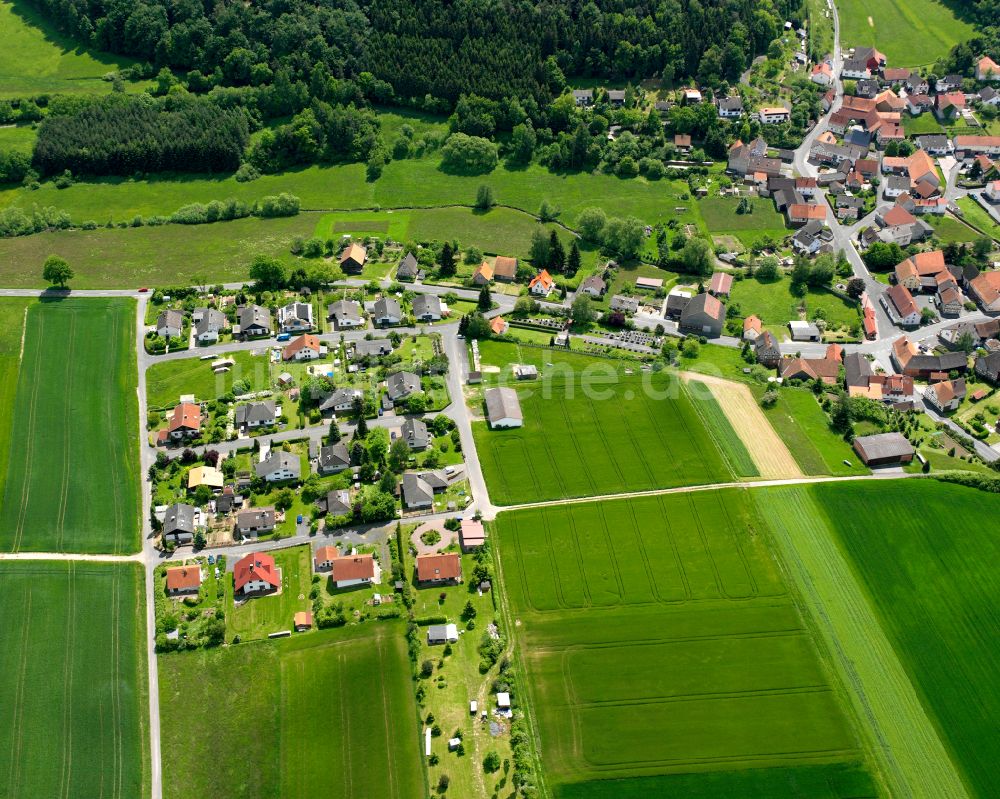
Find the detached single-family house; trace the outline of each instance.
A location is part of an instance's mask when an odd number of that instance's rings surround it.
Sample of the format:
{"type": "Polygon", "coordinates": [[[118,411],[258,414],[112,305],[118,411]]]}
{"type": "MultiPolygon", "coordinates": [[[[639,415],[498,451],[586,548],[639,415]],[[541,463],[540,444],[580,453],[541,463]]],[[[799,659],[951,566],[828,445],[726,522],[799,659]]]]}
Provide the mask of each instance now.
{"type": "Polygon", "coordinates": [[[416,320],[424,322],[439,321],[442,317],[443,313],[441,300],[435,295],[418,295],[413,300],[412,305],[413,315],[416,320]]]}
{"type": "Polygon", "coordinates": [[[1000,313],[1000,272],[985,272],[968,282],[968,291],[971,297],[985,313],[1000,313]]]}
{"type": "Polygon", "coordinates": [[[781,349],[776,337],[769,331],[765,330],[758,335],[754,342],[754,351],[757,362],[769,368],[776,368],[782,357],[781,349]]]}
{"type": "Polygon", "coordinates": [[[269,336],[271,332],[271,315],[269,310],[257,305],[246,305],[237,309],[237,317],[240,335],[244,338],[255,338],[269,336]]]}
{"type": "Polygon", "coordinates": [[[762,332],[762,323],[759,317],[755,315],[750,315],[744,319],[743,326],[743,339],[750,342],[755,342],[762,332]]]}
{"type": "Polygon", "coordinates": [[[611,105],[615,107],[619,107],[624,106],[626,94],[625,90],[608,89],[607,92],[608,100],[611,105]]]}
{"type": "Polygon", "coordinates": [[[427,584],[457,583],[461,581],[462,576],[460,555],[456,553],[440,553],[434,554],[419,555],[415,558],[417,579],[418,583],[427,584]]]}
{"type": "Polygon", "coordinates": [[[1000,384],[1000,350],[993,350],[987,354],[976,358],[974,369],[976,374],[982,379],[994,385],[1000,384]]]}
{"type": "Polygon", "coordinates": [[[388,339],[366,339],[355,342],[350,351],[352,361],[357,361],[369,358],[377,358],[389,355],[392,351],[392,342],[388,339]]]}
{"type": "Polygon", "coordinates": [[[915,327],[920,324],[921,316],[920,310],[908,289],[904,285],[897,284],[888,288],[880,297],[880,301],[893,323],[902,327],[915,327]]]}
{"type": "Polygon", "coordinates": [[[434,489],[422,476],[408,472],[403,474],[401,484],[402,501],[405,509],[428,509],[432,507],[433,501],[434,489]]]}
{"type": "Polygon", "coordinates": [[[430,445],[430,436],[427,425],[421,420],[417,419],[406,419],[403,424],[401,430],[401,436],[406,442],[411,451],[417,451],[425,449],[430,445]]]}
{"type": "Polygon", "coordinates": [[[352,243],[343,250],[340,259],[340,264],[341,270],[347,274],[357,274],[362,271],[367,258],[367,250],[361,245],[356,243],[352,243]]]}
{"type": "Polygon", "coordinates": [[[352,300],[338,300],[328,305],[327,312],[328,319],[333,322],[337,330],[361,328],[364,324],[360,303],[352,300]]]}
{"type": "Polygon", "coordinates": [[[244,596],[269,592],[278,590],[281,586],[281,572],[276,566],[274,557],[264,552],[255,552],[247,555],[236,563],[234,569],[234,592],[238,595],[244,596]]]}
{"type": "Polygon", "coordinates": [[[594,100],[593,89],[573,89],[572,94],[576,107],[587,107],[593,104],[594,100]]]}
{"type": "Polygon", "coordinates": [[[400,281],[414,281],[420,273],[418,260],[412,252],[407,252],[397,267],[396,275],[396,279],[400,281]]]}
{"type": "Polygon", "coordinates": [[[178,310],[169,309],[161,312],[157,317],[156,328],[157,335],[164,338],[177,338],[181,336],[183,332],[184,322],[184,314],[178,310]]]}
{"type": "Polygon", "coordinates": [[[458,642],[458,634],[457,625],[452,623],[427,626],[427,641],[428,645],[438,645],[458,642]]]}
{"type": "Polygon", "coordinates": [[[529,282],[529,289],[530,293],[537,296],[548,297],[555,288],[555,283],[548,271],[543,269],[529,282]]]}
{"type": "Polygon", "coordinates": [[[484,259],[476,269],[472,277],[472,282],[478,286],[488,285],[494,278],[494,267],[484,259]]]}
{"type": "Polygon", "coordinates": [[[379,567],[371,554],[356,554],[342,555],[336,547],[330,546],[324,546],[317,549],[314,558],[314,567],[316,572],[328,572],[331,580],[336,588],[342,588],[370,584],[379,580],[379,567]]]}
{"type": "Polygon", "coordinates": [[[513,388],[505,387],[486,389],[484,396],[489,424],[492,429],[521,427],[523,423],[523,416],[517,393],[513,388]]]}
{"type": "Polygon", "coordinates": [[[600,275],[590,275],[579,286],[578,293],[586,294],[596,299],[600,299],[607,290],[607,283],[600,275]]]}
{"type": "Polygon", "coordinates": [[[342,442],[330,445],[322,446],[319,451],[317,462],[317,470],[319,474],[325,476],[342,472],[351,466],[350,455],[346,445],[342,442]]]}
{"type": "Polygon", "coordinates": [[[391,326],[400,324],[403,317],[402,311],[398,301],[390,297],[382,297],[375,301],[373,308],[372,317],[375,325],[380,326],[391,326]]]}
{"type": "Polygon", "coordinates": [[[293,360],[297,361],[312,360],[320,358],[324,352],[319,338],[313,334],[303,334],[292,341],[282,349],[282,359],[286,361],[293,360]]]}
{"type": "Polygon", "coordinates": [[[790,111],[784,107],[778,106],[776,107],[763,107],[759,109],[758,115],[762,124],[778,124],[790,121],[790,111]]]}
{"type": "Polygon", "coordinates": [[[853,448],[865,465],[871,467],[904,464],[911,462],[916,451],[902,433],[894,432],[863,436],[859,436],[854,439],[853,448]]]}
{"type": "Polygon", "coordinates": [[[198,343],[203,345],[218,342],[221,333],[227,325],[227,317],[215,308],[199,308],[194,311],[192,316],[195,328],[195,337],[198,343]]]}
{"type": "Polygon", "coordinates": [[[300,333],[312,330],[313,326],[313,311],[311,303],[293,302],[278,309],[278,323],[282,332],[293,333],[300,333]]]}
{"type": "Polygon", "coordinates": [[[363,391],[359,389],[352,389],[340,388],[335,390],[321,400],[319,407],[322,414],[338,414],[347,413],[353,411],[356,400],[363,397],[363,391]]]}
{"type": "Polygon", "coordinates": [[[189,491],[194,491],[203,485],[207,486],[214,491],[221,491],[225,481],[223,473],[218,468],[208,465],[203,465],[191,468],[188,473],[187,487],[189,491]]]}
{"type": "Polygon", "coordinates": [[[276,524],[276,515],[274,507],[269,506],[265,507],[256,507],[243,509],[237,513],[235,523],[235,530],[242,538],[253,537],[274,531],[276,524]]]}
{"type": "Polygon", "coordinates": [[[192,543],[195,531],[195,520],[196,508],[192,505],[181,503],[176,503],[169,506],[165,513],[162,529],[163,539],[179,545],[192,543]]]}
{"type": "Polygon", "coordinates": [[[421,391],[421,385],[419,376],[411,372],[405,371],[400,371],[388,376],[386,383],[387,385],[387,395],[391,401],[397,402],[405,399],[414,393],[421,391]]]}
{"type": "Polygon", "coordinates": [[[197,594],[200,588],[201,580],[201,570],[198,564],[171,567],[166,570],[166,591],[169,596],[176,596],[182,594],[197,594]]]}
{"type": "Polygon", "coordinates": [[[500,282],[514,282],[518,266],[518,262],[517,258],[497,255],[493,267],[493,279],[500,282]]]}
{"type": "Polygon", "coordinates": [[[239,406],[235,409],[234,424],[237,429],[255,429],[272,426],[276,424],[278,413],[277,405],[273,400],[254,402],[239,406]]]}
{"type": "Polygon", "coordinates": [[[638,298],[618,294],[612,297],[610,303],[610,310],[624,313],[629,315],[634,314],[638,311],[640,303],[638,298]]]}
{"type": "Polygon", "coordinates": [[[297,454],[280,450],[276,451],[272,449],[267,458],[254,466],[257,476],[268,482],[280,482],[292,480],[299,480],[301,476],[301,461],[297,454]]]}
{"type": "Polygon", "coordinates": [[[173,408],[168,424],[167,430],[169,437],[175,441],[198,436],[201,431],[201,407],[197,403],[183,402],[173,408]]]}
{"type": "Polygon", "coordinates": [[[966,395],[966,381],[962,377],[954,380],[948,380],[936,383],[928,387],[924,394],[925,398],[938,412],[943,413],[957,410],[966,395]]]}
{"type": "Polygon", "coordinates": [[[345,489],[334,489],[321,496],[316,500],[315,504],[319,512],[332,517],[352,517],[354,514],[354,505],[352,501],[350,491],[345,489]]]}
{"type": "Polygon", "coordinates": [[[717,103],[718,113],[719,117],[725,119],[736,119],[741,117],[743,112],[743,102],[741,97],[737,95],[718,99],[717,103]]]}
{"type": "Polygon", "coordinates": [[[975,71],[976,80],[981,81],[1000,81],[1000,66],[991,58],[985,55],[977,61],[975,71]]]}
{"type": "Polygon", "coordinates": [[[827,211],[825,205],[809,203],[796,203],[788,206],[787,211],[789,223],[794,226],[799,226],[804,225],[811,221],[816,221],[823,222],[826,218],[827,211]]]}
{"type": "Polygon", "coordinates": [[[834,75],[832,67],[829,62],[824,61],[814,67],[810,75],[810,80],[822,86],[827,86],[831,85],[834,79],[834,75]]]}
{"type": "Polygon", "coordinates": [[[708,293],[703,293],[694,297],[686,304],[681,312],[679,326],[682,332],[692,333],[712,337],[717,337],[721,335],[726,316],[726,307],[720,300],[708,293]]]}

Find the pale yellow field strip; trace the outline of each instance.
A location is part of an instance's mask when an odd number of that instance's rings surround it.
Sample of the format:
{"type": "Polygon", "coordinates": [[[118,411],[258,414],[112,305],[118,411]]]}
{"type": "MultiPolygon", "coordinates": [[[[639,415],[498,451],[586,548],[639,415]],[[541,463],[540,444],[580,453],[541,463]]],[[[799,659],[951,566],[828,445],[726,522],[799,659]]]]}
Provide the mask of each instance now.
{"type": "Polygon", "coordinates": [[[706,385],[720,406],[759,470],[761,479],[773,479],[802,477],[803,473],[787,447],[774,430],[757,403],[748,386],[740,383],[702,374],[682,372],[681,376],[686,380],[695,380],[706,385]]]}

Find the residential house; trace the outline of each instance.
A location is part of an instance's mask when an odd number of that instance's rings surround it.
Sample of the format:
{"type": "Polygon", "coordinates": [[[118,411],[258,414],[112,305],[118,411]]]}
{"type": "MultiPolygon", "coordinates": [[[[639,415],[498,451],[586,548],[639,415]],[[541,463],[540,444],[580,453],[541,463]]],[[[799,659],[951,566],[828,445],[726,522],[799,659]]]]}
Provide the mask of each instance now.
{"type": "Polygon", "coordinates": [[[607,290],[607,283],[600,275],[591,275],[581,282],[577,293],[581,293],[586,294],[596,299],[600,299],[607,290]]]}
{"type": "Polygon", "coordinates": [[[594,101],[593,89],[573,89],[572,94],[576,107],[588,107],[592,105],[594,101]]]}
{"type": "Polygon", "coordinates": [[[984,313],[1000,313],[1000,272],[984,272],[977,277],[969,281],[967,285],[970,297],[977,303],[984,313]]]}
{"type": "Polygon", "coordinates": [[[780,106],[775,107],[761,107],[758,112],[759,117],[761,124],[778,124],[790,121],[790,110],[780,106]]]}
{"type": "Polygon", "coordinates": [[[902,327],[914,327],[919,326],[921,318],[920,310],[908,289],[904,285],[896,284],[884,291],[880,297],[880,302],[885,309],[893,323],[902,327]]]}
{"type": "Polygon", "coordinates": [[[374,324],[378,326],[391,326],[400,324],[403,317],[402,311],[399,303],[396,299],[389,297],[381,297],[374,302],[372,316],[374,324]]]}
{"type": "Polygon", "coordinates": [[[871,78],[872,73],[865,59],[853,57],[843,61],[841,72],[841,78],[858,80],[871,78]]]}
{"type": "Polygon", "coordinates": [[[944,260],[944,253],[940,250],[934,250],[915,254],[896,265],[894,272],[897,283],[904,286],[911,291],[928,290],[935,290],[937,285],[937,276],[941,274],[950,274],[944,260]]]}
{"type": "Polygon", "coordinates": [[[780,346],[778,341],[771,331],[765,330],[757,334],[754,344],[754,351],[757,362],[769,368],[776,368],[782,357],[780,346]]]}
{"type": "Polygon", "coordinates": [[[301,461],[298,454],[272,449],[266,458],[255,465],[255,472],[258,477],[268,482],[281,482],[301,479],[301,461]]]}
{"type": "Polygon", "coordinates": [[[460,535],[460,545],[463,552],[468,552],[477,550],[485,544],[487,536],[482,521],[472,518],[465,518],[461,520],[460,535]]]}
{"type": "Polygon", "coordinates": [[[945,413],[957,410],[966,395],[966,381],[962,378],[942,381],[929,386],[924,393],[924,398],[940,413],[945,413]]]}
{"type": "Polygon", "coordinates": [[[762,323],[759,317],[755,315],[750,315],[744,319],[743,326],[743,340],[751,342],[755,342],[762,333],[762,323]]]}
{"type": "Polygon", "coordinates": [[[282,349],[282,359],[285,361],[296,360],[294,361],[314,360],[319,358],[324,354],[325,350],[322,346],[320,340],[316,335],[310,334],[302,334],[282,349]]]}
{"type": "Polygon", "coordinates": [[[802,197],[809,198],[814,197],[818,191],[818,183],[816,178],[810,177],[796,177],[794,180],[794,188],[802,197]]]}
{"type": "Polygon", "coordinates": [[[993,180],[987,184],[983,192],[983,197],[992,203],[1000,203],[1000,180],[993,180]]]}
{"type": "Polygon", "coordinates": [[[271,400],[239,405],[235,410],[234,419],[234,425],[239,431],[245,428],[250,430],[274,426],[277,420],[278,410],[276,403],[271,400]]]}
{"type": "Polygon", "coordinates": [[[278,320],[280,331],[290,333],[302,333],[313,329],[313,311],[311,303],[299,302],[293,302],[278,309],[278,320]]]}
{"type": "Polygon", "coordinates": [[[421,391],[421,384],[419,376],[411,372],[405,371],[400,371],[389,375],[386,382],[387,386],[387,394],[390,400],[395,403],[404,400],[412,394],[421,391]]]}
{"type": "Polygon", "coordinates": [[[897,86],[909,79],[912,73],[910,69],[906,68],[891,68],[887,67],[882,70],[882,79],[888,84],[892,86],[897,86]]]}
{"type": "Polygon", "coordinates": [[[508,322],[500,316],[491,318],[490,323],[490,328],[493,334],[497,336],[502,336],[507,333],[509,326],[508,322]]]}
{"type": "Polygon", "coordinates": [[[349,468],[351,464],[350,455],[346,445],[342,441],[335,444],[322,446],[319,450],[317,462],[317,470],[320,475],[325,476],[339,473],[349,468]]]}
{"type": "Polygon", "coordinates": [[[612,297],[610,303],[610,310],[624,313],[629,315],[634,314],[638,311],[640,304],[639,299],[634,297],[619,294],[612,297]]]}
{"type": "Polygon", "coordinates": [[[935,303],[941,316],[947,318],[951,318],[959,316],[964,308],[964,296],[953,280],[948,280],[939,285],[937,291],[935,298],[935,303]]]}
{"type": "Polygon", "coordinates": [[[182,335],[184,326],[184,314],[178,310],[169,309],[163,311],[158,315],[156,323],[156,332],[158,336],[165,338],[178,338],[182,335]]]}
{"type": "Polygon", "coordinates": [[[952,144],[946,135],[942,134],[925,134],[914,138],[918,146],[929,154],[935,156],[947,155],[952,149],[952,144]]]}
{"type": "Polygon", "coordinates": [[[880,92],[880,85],[878,81],[874,79],[861,79],[856,82],[854,96],[871,99],[875,97],[880,92]]]}
{"type": "Polygon", "coordinates": [[[355,243],[351,243],[342,252],[340,258],[340,266],[342,271],[346,274],[357,274],[361,273],[366,262],[367,258],[367,253],[366,248],[359,244],[355,243]]]}
{"type": "Polygon", "coordinates": [[[703,95],[698,89],[691,87],[682,90],[683,100],[685,105],[700,104],[703,100],[703,95]]]}
{"type": "Polygon", "coordinates": [[[183,402],[174,407],[168,422],[167,430],[169,437],[175,441],[200,435],[201,429],[201,407],[197,403],[183,402]]]}
{"type": "Polygon", "coordinates": [[[518,265],[518,260],[513,257],[497,255],[495,259],[493,267],[493,279],[499,282],[505,282],[509,283],[515,281],[518,265]]]}
{"type": "Polygon", "coordinates": [[[337,330],[353,329],[365,326],[359,301],[341,299],[329,304],[327,308],[327,317],[334,325],[337,330]]]}
{"type": "Polygon", "coordinates": [[[176,596],[182,594],[197,594],[200,588],[201,580],[201,571],[198,563],[167,568],[166,573],[166,591],[169,596],[176,596]]]}
{"type": "Polygon", "coordinates": [[[261,552],[253,552],[236,562],[234,569],[234,592],[238,595],[244,596],[275,591],[281,588],[281,574],[276,565],[274,557],[267,553],[261,552]]]}
{"type": "Polygon", "coordinates": [[[417,259],[412,252],[407,252],[398,265],[396,273],[396,279],[402,281],[413,282],[418,276],[420,271],[417,259]]]}
{"type": "Polygon", "coordinates": [[[682,332],[711,337],[717,337],[721,335],[726,316],[726,306],[715,297],[707,293],[702,293],[691,299],[681,312],[679,326],[682,332]]]}
{"type": "Polygon", "coordinates": [[[976,374],[982,379],[994,385],[1000,385],[1000,350],[994,350],[985,355],[978,356],[975,361],[974,369],[976,374]]]}
{"type": "Polygon", "coordinates": [[[325,546],[318,549],[314,560],[317,571],[328,571],[335,588],[343,588],[361,585],[367,585],[378,581],[379,570],[378,565],[371,554],[361,554],[341,555],[335,547],[325,546]]]}
{"type": "Polygon", "coordinates": [[[353,517],[354,513],[354,506],[352,502],[350,491],[345,489],[333,489],[317,499],[315,504],[319,512],[331,517],[353,517]]]}
{"type": "Polygon", "coordinates": [[[855,387],[868,387],[870,378],[874,373],[871,364],[865,356],[859,352],[852,352],[843,357],[843,361],[845,372],[845,384],[848,389],[855,387]]]}
{"type": "Polygon", "coordinates": [[[836,217],[842,221],[854,221],[858,218],[864,206],[864,201],[860,197],[846,193],[837,197],[835,201],[836,217]]]}
{"type": "Polygon", "coordinates": [[[993,156],[1000,155],[1000,136],[959,135],[954,137],[954,144],[956,152],[960,153],[964,153],[967,157],[981,154],[993,156]]]}
{"type": "Polygon", "coordinates": [[[322,414],[340,414],[352,412],[354,409],[356,401],[363,398],[363,392],[359,389],[353,389],[339,388],[322,398],[319,407],[322,414]]]}
{"type": "Polygon", "coordinates": [[[214,491],[221,491],[224,484],[224,475],[218,468],[207,465],[202,465],[191,468],[188,473],[187,487],[189,491],[194,491],[203,485],[207,486],[214,491]]]}
{"type": "Polygon", "coordinates": [[[430,625],[427,628],[427,642],[429,646],[455,643],[458,641],[459,635],[457,625],[453,623],[430,625]]]}
{"type": "Polygon", "coordinates": [[[439,321],[443,315],[442,303],[436,295],[422,294],[415,297],[412,302],[413,317],[417,320],[423,322],[439,321]]]}
{"type": "Polygon", "coordinates": [[[917,94],[912,93],[907,95],[906,100],[906,106],[911,116],[918,116],[924,112],[932,110],[934,106],[934,98],[925,93],[917,94]]]}
{"type": "Polygon", "coordinates": [[[939,94],[935,98],[935,113],[939,119],[946,121],[956,118],[966,106],[966,102],[964,94],[959,91],[939,94]]]}
{"type": "Polygon", "coordinates": [[[887,175],[883,183],[883,198],[888,199],[894,199],[909,192],[911,185],[909,176],[900,174],[891,174],[887,175]]]}
{"type": "Polygon", "coordinates": [[[1000,93],[992,87],[987,86],[979,91],[979,100],[982,104],[996,107],[1000,106],[1000,93]]]}
{"type": "Polygon", "coordinates": [[[169,506],[166,510],[162,527],[162,536],[165,541],[170,541],[178,545],[189,544],[193,542],[195,531],[195,526],[196,507],[183,503],[176,503],[169,506]]]}
{"type": "Polygon", "coordinates": [[[257,305],[246,305],[237,308],[237,317],[240,335],[244,338],[256,338],[271,335],[271,315],[269,310],[257,305]]]}
{"type": "Polygon", "coordinates": [[[476,269],[473,275],[472,280],[475,285],[481,286],[489,284],[494,278],[494,270],[493,266],[484,260],[476,269]]]}
{"type": "Polygon", "coordinates": [[[826,208],[824,205],[807,203],[789,205],[787,212],[789,223],[794,226],[800,226],[814,220],[818,221],[822,221],[826,219],[826,208]]]}
{"type": "Polygon", "coordinates": [[[728,298],[732,287],[733,277],[731,274],[723,272],[715,272],[712,276],[708,290],[709,293],[716,297],[721,297],[728,298]]]}
{"type": "Polygon", "coordinates": [[[261,534],[273,532],[276,527],[276,513],[273,506],[247,508],[238,512],[235,521],[235,530],[241,538],[256,537],[261,534]]]}
{"type": "Polygon", "coordinates": [[[894,367],[902,374],[917,378],[928,379],[932,373],[947,373],[953,371],[964,371],[967,367],[967,357],[964,352],[950,352],[939,354],[922,353],[907,337],[902,336],[893,342],[890,357],[894,367]]]}
{"type": "Polygon", "coordinates": [[[977,81],[1000,81],[1000,66],[991,58],[985,55],[976,62],[975,75],[977,81]]]}
{"type": "Polygon", "coordinates": [[[434,554],[419,555],[415,558],[417,582],[424,584],[458,583],[462,580],[461,561],[459,553],[440,553],[434,554]]]}
{"type": "Polygon", "coordinates": [[[825,225],[825,221],[812,220],[796,231],[792,238],[793,249],[801,254],[810,255],[826,250],[832,249],[833,232],[825,225]]]}
{"type": "Polygon", "coordinates": [[[402,495],[403,505],[407,510],[432,508],[434,491],[430,484],[424,479],[416,474],[407,472],[402,475],[402,495]]]}
{"type": "Polygon", "coordinates": [[[431,437],[429,433],[427,425],[421,420],[417,419],[406,419],[403,424],[401,430],[401,437],[407,444],[411,451],[417,451],[426,449],[430,444],[431,437]]]}
{"type": "Polygon", "coordinates": [[[202,345],[216,343],[219,339],[221,333],[227,325],[227,317],[215,308],[197,308],[193,313],[193,320],[195,327],[195,337],[198,343],[202,345]]]}
{"type": "Polygon", "coordinates": [[[939,94],[952,92],[961,89],[963,81],[963,76],[956,74],[950,74],[936,80],[935,87],[935,92],[939,94]]]}
{"type": "Polygon", "coordinates": [[[911,71],[909,77],[903,82],[903,86],[908,95],[925,95],[929,94],[930,88],[927,80],[922,77],[915,71],[911,71]]]}
{"type": "Polygon", "coordinates": [[[523,417],[517,393],[514,389],[507,387],[486,389],[484,396],[486,407],[486,415],[491,429],[521,427],[523,423],[523,417]]]}
{"type": "Polygon", "coordinates": [[[625,90],[608,89],[607,92],[608,100],[611,105],[615,107],[622,107],[625,102],[626,94],[625,90]]]}
{"type": "Polygon", "coordinates": [[[912,461],[915,451],[911,444],[902,434],[894,432],[862,436],[857,436],[853,442],[853,448],[865,465],[871,468],[882,466],[906,464],[912,461]]]}
{"type": "Polygon", "coordinates": [[[824,61],[813,68],[810,75],[810,80],[822,86],[829,86],[833,83],[834,75],[832,67],[828,61],[824,61]]]}
{"type": "Polygon", "coordinates": [[[676,134],[673,139],[673,145],[678,151],[685,154],[689,152],[692,146],[692,140],[690,134],[676,134]]]}
{"type": "Polygon", "coordinates": [[[742,98],[737,95],[718,99],[717,104],[718,114],[720,118],[727,119],[736,119],[741,117],[743,112],[743,103],[742,98]]]}
{"type": "Polygon", "coordinates": [[[371,358],[378,358],[392,353],[392,342],[388,339],[365,339],[354,342],[350,350],[351,359],[355,361],[371,358]]]}
{"type": "Polygon", "coordinates": [[[530,293],[537,296],[548,297],[555,288],[555,283],[548,271],[543,269],[529,282],[529,289],[530,293]]]}

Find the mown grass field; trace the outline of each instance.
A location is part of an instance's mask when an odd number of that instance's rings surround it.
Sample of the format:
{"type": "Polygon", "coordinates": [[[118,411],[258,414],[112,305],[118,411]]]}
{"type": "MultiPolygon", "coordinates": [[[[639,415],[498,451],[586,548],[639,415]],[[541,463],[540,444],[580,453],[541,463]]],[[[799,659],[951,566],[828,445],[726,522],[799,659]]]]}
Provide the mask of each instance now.
{"type": "Polygon", "coordinates": [[[0,410],[0,471],[0,508],[2,508],[4,490],[9,462],[12,430],[14,421],[12,410],[16,394],[20,364],[20,353],[26,310],[35,300],[12,298],[2,298],[0,302],[0,410]]]}
{"type": "Polygon", "coordinates": [[[765,234],[779,240],[788,235],[790,231],[786,227],[783,215],[777,212],[772,202],[766,199],[751,199],[753,212],[748,214],[737,214],[738,199],[730,197],[709,196],[696,202],[708,231],[714,236],[732,236],[740,240],[745,247],[749,247],[765,234]]]}
{"type": "MultiPolygon", "coordinates": [[[[235,605],[232,575],[227,575],[226,588],[226,607],[227,641],[238,635],[241,641],[264,639],[271,633],[292,629],[294,614],[299,611],[306,611],[312,609],[308,594],[311,587],[312,565],[310,546],[299,546],[269,552],[274,556],[277,568],[281,570],[282,589],[280,594],[253,598],[235,605]]],[[[233,557],[229,562],[234,563],[239,559],[233,557]]]]}
{"type": "Polygon", "coordinates": [[[194,394],[198,400],[213,400],[230,392],[236,380],[249,380],[252,392],[270,388],[270,372],[268,359],[264,356],[253,356],[248,350],[239,350],[220,356],[234,359],[235,365],[230,371],[216,375],[211,368],[211,361],[203,361],[196,357],[156,362],[147,369],[147,398],[150,408],[164,409],[174,407],[182,394],[194,394]]]}
{"type": "Polygon", "coordinates": [[[162,656],[159,662],[165,798],[220,795],[253,799],[378,796],[390,799],[410,799],[426,793],[418,746],[419,732],[403,627],[395,623],[383,622],[346,629],[313,632],[288,639],[162,656]],[[196,742],[210,742],[210,752],[196,742]]]}
{"type": "Polygon", "coordinates": [[[36,138],[36,131],[28,124],[17,125],[9,124],[0,126],[0,150],[22,152],[30,155],[36,138]]]}
{"type": "Polygon", "coordinates": [[[0,563],[0,624],[5,644],[0,649],[0,794],[9,799],[68,796],[137,799],[150,795],[148,706],[142,569],[136,564],[110,564],[19,561],[0,563]]]}
{"type": "Polygon", "coordinates": [[[66,299],[40,301],[27,309],[24,353],[14,403],[9,462],[18,467],[9,471],[0,517],[0,548],[6,551],[134,552],[139,547],[138,434],[135,352],[135,302],[127,299],[66,299]]]}
{"type": "MultiPolygon", "coordinates": [[[[543,377],[535,384],[517,387],[525,426],[511,430],[490,430],[485,421],[472,424],[478,452],[493,501],[502,504],[617,493],[692,484],[730,481],[732,474],[695,408],[687,390],[675,375],[664,373],[625,374],[607,362],[580,356],[579,366],[542,367],[543,377]]],[[[522,355],[532,353],[540,360],[547,360],[551,351],[521,347],[522,355]]]]}
{"type": "Polygon", "coordinates": [[[968,197],[962,197],[957,200],[957,204],[963,212],[964,219],[996,240],[1000,240],[1000,224],[997,224],[989,214],[973,199],[968,197]]]}
{"type": "Polygon", "coordinates": [[[889,67],[911,67],[927,65],[946,55],[953,46],[974,36],[975,30],[972,24],[957,17],[953,5],[936,0],[878,0],[871,2],[860,0],[843,0],[837,4],[841,27],[841,42],[844,47],[874,46],[887,56],[889,67]]]}
{"type": "Polygon", "coordinates": [[[960,220],[949,215],[935,216],[930,222],[935,234],[942,242],[949,242],[968,243],[984,236],[960,220]]]}
{"type": "Polygon", "coordinates": [[[0,4],[0,97],[31,95],[42,93],[103,93],[111,91],[111,84],[100,79],[107,73],[132,63],[129,59],[86,51],[75,42],[55,31],[28,3],[21,0],[3,0],[0,4]]]}
{"type": "Polygon", "coordinates": [[[994,724],[1000,712],[1000,627],[995,610],[1000,596],[1000,547],[993,524],[1000,513],[1000,497],[968,488],[922,480],[873,485],[813,486],[812,496],[823,509],[831,529],[852,564],[896,652],[972,794],[990,797],[996,789],[995,765],[1000,759],[1000,744],[994,724]],[[841,512],[844,506],[858,510],[852,513],[841,512]]]}
{"type": "Polygon", "coordinates": [[[800,319],[799,308],[804,306],[810,320],[818,309],[824,314],[829,328],[834,329],[841,327],[848,328],[860,325],[860,317],[856,306],[827,291],[808,290],[804,296],[794,296],[791,291],[791,281],[786,278],[766,284],[752,278],[733,282],[730,301],[739,305],[742,316],[757,315],[768,329],[772,330],[780,340],[789,336],[787,325],[788,321],[800,319]]]}
{"type": "MultiPolygon", "coordinates": [[[[714,796],[707,786],[729,783],[731,796],[750,796],[759,777],[744,769],[806,767],[860,762],[858,743],[822,666],[815,644],[797,611],[763,538],[764,525],[743,491],[721,490],[509,512],[495,522],[504,581],[518,626],[518,642],[539,732],[543,771],[558,797],[667,796],[662,775],[695,772],[680,795],[714,796]],[[623,795],[619,779],[642,777],[623,795]],[[734,772],[719,779],[712,772],[734,772]]],[[[833,796],[875,796],[868,783],[860,790],[833,796]]]]}

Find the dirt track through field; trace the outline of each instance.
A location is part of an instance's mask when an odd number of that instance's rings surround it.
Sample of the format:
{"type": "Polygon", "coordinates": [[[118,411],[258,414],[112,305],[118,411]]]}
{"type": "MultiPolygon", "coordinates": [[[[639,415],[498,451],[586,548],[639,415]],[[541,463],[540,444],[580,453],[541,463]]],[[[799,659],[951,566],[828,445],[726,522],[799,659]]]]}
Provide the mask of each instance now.
{"type": "Polygon", "coordinates": [[[764,415],[747,386],[741,383],[695,373],[681,372],[684,381],[695,380],[706,385],[723,411],[759,470],[761,479],[773,479],[804,476],[801,469],[764,415]]]}

